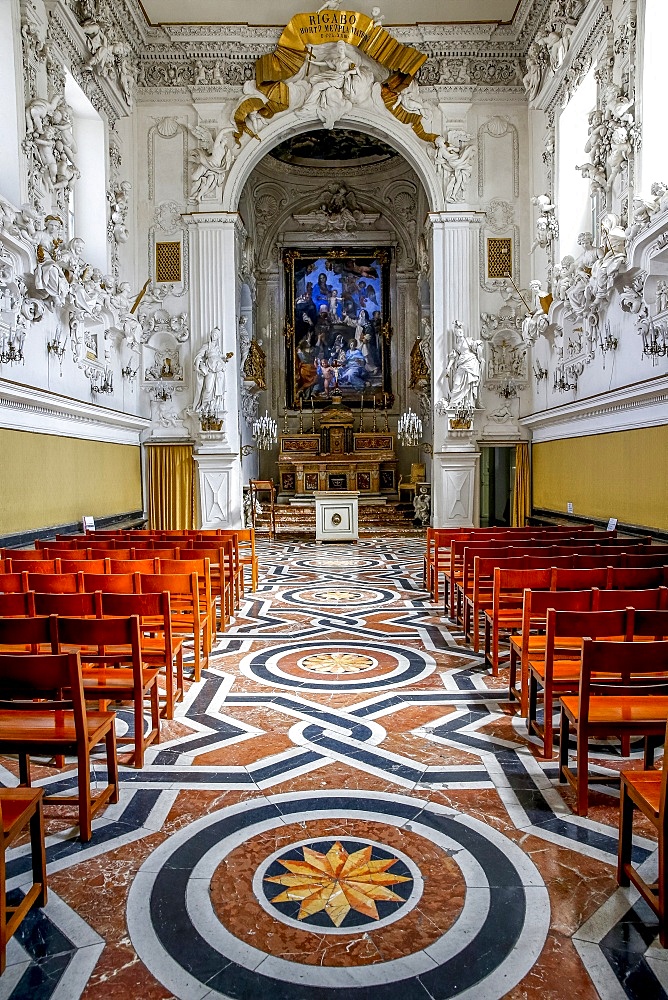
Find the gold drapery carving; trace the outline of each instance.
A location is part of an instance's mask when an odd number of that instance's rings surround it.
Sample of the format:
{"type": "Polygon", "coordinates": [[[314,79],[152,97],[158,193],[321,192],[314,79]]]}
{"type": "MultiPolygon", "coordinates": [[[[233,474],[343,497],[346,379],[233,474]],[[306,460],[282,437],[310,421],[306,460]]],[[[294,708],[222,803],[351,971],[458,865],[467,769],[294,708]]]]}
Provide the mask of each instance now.
{"type": "Polygon", "coordinates": [[[511,527],[524,527],[531,512],[531,480],[529,446],[528,442],[521,442],[516,445],[516,463],[511,508],[511,527]]]}
{"type": "Polygon", "coordinates": [[[151,445],[146,447],[147,463],[148,520],[150,529],[189,530],[195,527],[195,482],[192,449],[191,445],[151,445]]]}
{"type": "Polygon", "coordinates": [[[255,382],[259,390],[266,391],[266,354],[256,340],[252,340],[249,349],[243,368],[243,375],[246,380],[255,382]]]}
{"type": "Polygon", "coordinates": [[[259,58],[256,63],[256,88],[264,97],[250,97],[240,104],[233,115],[236,128],[234,139],[239,145],[244,132],[254,138],[259,138],[248,122],[248,117],[254,113],[267,120],[276,114],[289,108],[289,91],[286,81],[295,75],[310,57],[312,46],[341,41],[356,47],[390,71],[390,76],[381,87],[382,98],[389,111],[400,121],[410,125],[418,136],[426,142],[433,142],[437,135],[425,132],[420,114],[410,113],[397,104],[398,95],[410,84],[428,57],[412,47],[399,42],[367,15],[353,11],[324,10],[319,13],[304,13],[296,15],[285,28],[274,51],[259,58]]]}

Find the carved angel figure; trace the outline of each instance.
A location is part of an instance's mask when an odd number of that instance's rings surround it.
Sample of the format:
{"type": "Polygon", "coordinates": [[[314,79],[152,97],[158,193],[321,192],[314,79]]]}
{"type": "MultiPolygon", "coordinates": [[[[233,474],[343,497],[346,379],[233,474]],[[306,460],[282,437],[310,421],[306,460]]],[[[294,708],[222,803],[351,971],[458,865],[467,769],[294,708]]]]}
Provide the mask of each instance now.
{"type": "Polygon", "coordinates": [[[547,331],[549,324],[548,317],[544,309],[542,300],[546,298],[547,293],[543,293],[540,280],[535,279],[530,282],[529,288],[533,296],[533,313],[526,316],[522,322],[522,336],[525,343],[531,345],[535,344],[539,336],[547,331]]]}
{"type": "Polygon", "coordinates": [[[192,173],[190,197],[196,201],[211,200],[220,197],[226,174],[231,164],[232,156],[227,137],[234,130],[232,126],[224,126],[216,132],[204,125],[198,125],[194,127],[189,126],[191,134],[203,144],[191,152],[190,159],[195,165],[192,173]]]}
{"type": "Polygon", "coordinates": [[[335,44],[334,54],[329,58],[322,60],[311,59],[307,65],[323,67],[303,82],[310,83],[310,90],[302,108],[296,112],[301,117],[307,117],[314,114],[329,129],[333,129],[337,121],[355,105],[370,95],[373,82],[373,74],[351,61],[348,55],[345,42],[340,41],[335,44]]]}
{"type": "Polygon", "coordinates": [[[373,6],[371,12],[371,17],[373,20],[373,27],[377,27],[382,26],[385,19],[385,14],[381,13],[381,8],[377,6],[373,6]]]}
{"type": "Polygon", "coordinates": [[[317,13],[327,10],[336,10],[340,9],[341,4],[341,0],[326,0],[322,4],[317,10],[317,13]]]}
{"type": "Polygon", "coordinates": [[[435,163],[437,170],[443,175],[445,187],[445,197],[447,202],[462,202],[465,198],[465,190],[472,174],[472,162],[475,155],[475,148],[471,142],[471,136],[461,131],[452,131],[447,139],[442,136],[438,136],[435,141],[436,152],[435,163]]]}
{"type": "Polygon", "coordinates": [[[393,110],[400,107],[409,114],[416,114],[423,117],[426,112],[425,106],[420,94],[420,89],[415,78],[399,93],[393,106],[393,110]]]}

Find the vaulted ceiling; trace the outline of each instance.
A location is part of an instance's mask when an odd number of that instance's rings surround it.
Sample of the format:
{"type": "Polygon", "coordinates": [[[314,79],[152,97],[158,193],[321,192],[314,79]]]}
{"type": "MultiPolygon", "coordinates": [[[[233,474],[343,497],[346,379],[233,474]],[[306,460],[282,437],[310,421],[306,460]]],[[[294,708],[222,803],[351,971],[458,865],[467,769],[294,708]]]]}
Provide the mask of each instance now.
{"type": "MultiPolygon", "coordinates": [[[[235,23],[257,25],[284,25],[298,12],[317,10],[323,0],[251,0],[186,0],[141,0],[147,20],[152,24],[204,24],[235,23]]],[[[511,23],[521,0],[410,0],[362,0],[362,2],[341,3],[341,9],[357,10],[370,14],[372,6],[379,5],[385,17],[385,26],[421,23],[511,23]]]]}

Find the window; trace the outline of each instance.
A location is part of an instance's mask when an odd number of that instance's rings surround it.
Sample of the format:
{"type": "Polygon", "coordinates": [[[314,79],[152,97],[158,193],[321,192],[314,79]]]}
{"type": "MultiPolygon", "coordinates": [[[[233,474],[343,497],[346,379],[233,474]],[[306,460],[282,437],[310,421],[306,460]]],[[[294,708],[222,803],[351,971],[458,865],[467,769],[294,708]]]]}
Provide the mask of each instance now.
{"type": "Polygon", "coordinates": [[[576,242],[580,232],[592,231],[592,202],[590,194],[590,181],[575,169],[589,160],[585,150],[588,137],[589,117],[597,102],[596,81],[593,68],[583,79],[568,104],[561,113],[558,124],[558,215],[560,230],[560,257],[570,254],[577,258],[580,252],[576,242]]]}
{"type": "Polygon", "coordinates": [[[664,0],[646,0],[644,7],[644,23],[642,55],[642,87],[640,111],[638,116],[642,121],[642,133],[640,191],[649,194],[653,181],[666,181],[668,154],[668,142],[665,125],[665,92],[662,84],[665,74],[666,51],[665,44],[668,31],[668,3],[664,0]]]}
{"type": "Polygon", "coordinates": [[[108,259],[107,234],[106,168],[104,123],[99,115],[72,76],[68,72],[65,87],[65,98],[73,112],[73,133],[77,149],[76,156],[76,165],[82,175],[75,181],[70,208],[74,229],[69,231],[69,239],[75,235],[85,241],[84,257],[91,264],[106,272],[108,259]]]}

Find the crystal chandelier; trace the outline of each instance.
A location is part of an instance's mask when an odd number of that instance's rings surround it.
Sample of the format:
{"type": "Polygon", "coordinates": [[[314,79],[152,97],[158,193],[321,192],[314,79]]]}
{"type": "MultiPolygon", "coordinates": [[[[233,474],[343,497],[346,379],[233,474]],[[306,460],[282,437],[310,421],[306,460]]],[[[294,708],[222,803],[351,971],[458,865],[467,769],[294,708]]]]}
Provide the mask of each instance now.
{"type": "Polygon", "coordinates": [[[401,444],[407,446],[419,446],[423,428],[421,418],[410,409],[399,417],[397,430],[398,438],[401,444]]]}
{"type": "Polygon", "coordinates": [[[276,420],[269,416],[268,411],[265,411],[265,415],[255,420],[252,425],[252,433],[258,449],[265,450],[269,450],[277,441],[277,424],[276,420]]]}

